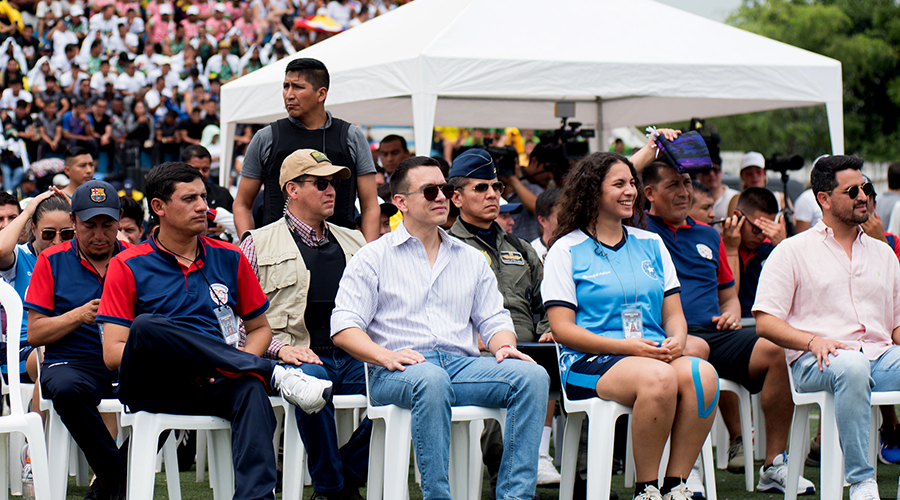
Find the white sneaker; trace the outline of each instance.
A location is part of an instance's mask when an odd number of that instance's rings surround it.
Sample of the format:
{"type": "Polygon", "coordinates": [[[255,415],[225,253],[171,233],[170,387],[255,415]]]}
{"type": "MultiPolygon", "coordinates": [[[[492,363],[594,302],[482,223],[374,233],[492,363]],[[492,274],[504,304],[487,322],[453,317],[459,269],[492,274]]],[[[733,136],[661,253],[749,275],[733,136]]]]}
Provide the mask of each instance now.
{"type": "Polygon", "coordinates": [[[647,485],[642,493],[635,496],[633,500],[664,500],[658,488],[651,485],[647,485]]]}
{"type": "MultiPolygon", "coordinates": [[[[760,477],[757,487],[757,491],[762,492],[776,492],[785,493],[786,487],[788,469],[787,458],[787,454],[783,453],[775,457],[772,465],[768,467],[762,466],[759,473],[760,477]]],[[[801,476],[798,479],[798,495],[806,495],[815,493],[815,487],[810,481],[801,476]]]]}
{"type": "Polygon", "coordinates": [[[877,483],[874,478],[870,478],[851,485],[850,488],[850,500],[880,500],[877,483]]]}
{"type": "Polygon", "coordinates": [[[705,489],[703,484],[702,465],[701,459],[698,457],[685,483],[687,488],[692,494],[691,496],[695,499],[705,499],[705,489]]]}
{"type": "Polygon", "coordinates": [[[682,483],[672,489],[669,493],[662,496],[663,500],[690,500],[693,494],[691,489],[684,483],[682,483]]]}
{"type": "Polygon", "coordinates": [[[313,414],[321,410],[326,404],[327,399],[330,399],[332,385],[331,381],[319,379],[308,375],[298,369],[285,368],[278,365],[273,372],[273,384],[285,400],[298,407],[306,413],[313,414]]]}
{"type": "Polygon", "coordinates": [[[542,485],[559,484],[561,479],[561,475],[555,467],[553,463],[552,458],[547,455],[541,454],[539,458],[537,474],[537,484],[542,485]]]}

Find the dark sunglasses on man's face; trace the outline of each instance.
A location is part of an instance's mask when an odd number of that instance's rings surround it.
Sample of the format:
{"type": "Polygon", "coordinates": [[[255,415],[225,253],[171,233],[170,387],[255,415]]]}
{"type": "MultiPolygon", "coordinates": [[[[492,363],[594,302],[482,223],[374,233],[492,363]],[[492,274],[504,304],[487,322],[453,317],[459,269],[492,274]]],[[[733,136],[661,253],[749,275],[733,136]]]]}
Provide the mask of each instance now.
{"type": "Polygon", "coordinates": [[[427,201],[434,201],[437,197],[439,191],[443,192],[444,196],[449,199],[453,196],[455,189],[452,185],[448,183],[438,185],[432,184],[424,186],[420,189],[415,191],[400,193],[398,194],[409,195],[421,192],[427,201]]]}
{"type": "Polygon", "coordinates": [[[843,192],[847,194],[851,199],[855,199],[858,197],[860,189],[868,197],[872,197],[875,191],[873,184],[869,182],[867,182],[860,185],[854,185],[849,187],[845,190],[843,192]]]}
{"type": "Polygon", "coordinates": [[[68,241],[74,238],[75,234],[75,230],[70,228],[57,230],[51,229],[50,228],[41,230],[41,236],[42,240],[47,241],[52,241],[56,236],[58,232],[62,241],[68,241]]]}
{"type": "Polygon", "coordinates": [[[325,191],[330,183],[336,190],[340,184],[341,179],[337,178],[329,179],[319,179],[311,180],[293,181],[300,183],[314,183],[315,187],[320,191],[325,191]]]}
{"type": "Polygon", "coordinates": [[[743,212],[737,210],[738,214],[743,217],[745,217],[745,221],[744,222],[749,225],[750,229],[751,227],[752,234],[757,235],[761,234],[763,231],[761,228],[751,222],[750,221],[743,212]]]}
{"type": "Polygon", "coordinates": [[[482,194],[487,192],[489,187],[493,189],[498,194],[503,192],[505,186],[503,182],[499,181],[496,181],[491,183],[484,182],[478,183],[473,186],[473,190],[477,193],[482,194]]]}

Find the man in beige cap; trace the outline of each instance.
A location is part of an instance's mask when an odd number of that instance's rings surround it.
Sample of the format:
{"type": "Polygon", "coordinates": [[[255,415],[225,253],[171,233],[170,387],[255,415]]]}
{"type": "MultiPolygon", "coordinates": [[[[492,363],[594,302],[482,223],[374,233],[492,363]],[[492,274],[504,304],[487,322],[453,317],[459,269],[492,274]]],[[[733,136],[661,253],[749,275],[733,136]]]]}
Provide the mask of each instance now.
{"type": "MultiPolygon", "coordinates": [[[[333,165],[325,154],[311,149],[300,149],[289,155],[281,165],[279,184],[287,202],[283,217],[262,228],[245,232],[241,248],[257,275],[270,302],[267,316],[277,339],[303,350],[301,368],[306,374],[333,382],[334,394],[365,394],[364,364],[332,344],[330,336],[330,318],[341,277],[348,261],[366,242],[361,232],[325,222],[333,213],[337,186],[351,175],[347,167],[333,165]]],[[[336,435],[333,406],[330,402],[315,416],[296,411],[300,433],[310,457],[309,466],[315,492],[312,499],[359,499],[358,489],[366,478],[371,423],[366,418],[346,445],[339,447],[336,435]]]]}

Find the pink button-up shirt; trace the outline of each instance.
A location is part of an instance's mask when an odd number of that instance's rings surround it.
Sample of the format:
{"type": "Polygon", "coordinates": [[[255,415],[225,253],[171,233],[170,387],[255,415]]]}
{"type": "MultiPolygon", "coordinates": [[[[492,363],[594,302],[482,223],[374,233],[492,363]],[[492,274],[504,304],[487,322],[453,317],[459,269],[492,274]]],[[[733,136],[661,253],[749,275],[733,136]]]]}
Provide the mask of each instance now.
{"type": "MultiPolygon", "coordinates": [[[[871,360],[878,359],[892,344],[892,330],[900,325],[900,267],[894,254],[889,246],[866,235],[861,231],[852,244],[850,259],[831,231],[821,219],[816,226],[779,244],[765,262],[758,286],[753,311],[762,311],[783,320],[796,329],[818,336],[842,342],[852,350],[860,350],[871,360]]],[[[791,363],[802,355],[804,351],[786,349],[787,362],[791,363]]]]}

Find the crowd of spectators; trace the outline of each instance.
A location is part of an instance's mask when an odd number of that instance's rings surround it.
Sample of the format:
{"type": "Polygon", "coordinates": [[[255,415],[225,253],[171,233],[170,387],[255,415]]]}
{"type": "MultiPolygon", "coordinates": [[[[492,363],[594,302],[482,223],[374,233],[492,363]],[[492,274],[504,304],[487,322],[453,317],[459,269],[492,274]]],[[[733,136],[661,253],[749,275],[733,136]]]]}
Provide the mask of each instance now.
{"type": "MultiPolygon", "coordinates": [[[[217,161],[221,85],[289,55],[334,34],[310,30],[302,20],[325,15],[340,25],[336,30],[350,28],[395,8],[402,0],[279,0],[227,1],[199,0],[152,0],[148,2],[101,0],[3,0],[0,15],[0,117],[4,132],[0,145],[4,191],[15,191],[31,163],[48,158],[62,158],[68,146],[85,147],[97,160],[97,172],[115,178],[137,178],[138,169],[177,159],[185,146],[203,144],[217,161]]],[[[246,146],[255,130],[248,126],[238,131],[238,154],[246,146]]]]}

